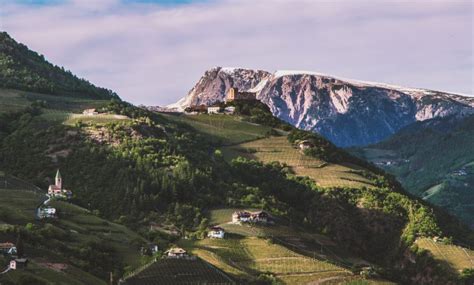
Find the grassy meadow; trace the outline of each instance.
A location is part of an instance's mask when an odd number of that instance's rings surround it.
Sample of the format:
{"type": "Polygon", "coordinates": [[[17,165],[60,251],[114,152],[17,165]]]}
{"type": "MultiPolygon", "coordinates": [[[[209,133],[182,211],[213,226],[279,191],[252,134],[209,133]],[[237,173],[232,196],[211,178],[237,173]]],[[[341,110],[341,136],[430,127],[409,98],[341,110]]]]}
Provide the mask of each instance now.
{"type": "Polygon", "coordinates": [[[371,181],[356,172],[363,169],[353,165],[348,165],[328,163],[319,159],[302,154],[301,151],[296,148],[287,140],[286,136],[274,136],[257,140],[223,148],[224,156],[229,159],[240,156],[261,161],[265,163],[276,161],[287,164],[294,172],[297,176],[307,176],[316,181],[317,184],[323,187],[331,187],[335,186],[342,187],[372,187],[371,181]]]}
{"type": "Polygon", "coordinates": [[[83,109],[90,108],[97,108],[108,102],[107,100],[102,100],[88,99],[76,97],[70,97],[57,95],[50,95],[38,93],[8,89],[0,89],[0,113],[5,112],[20,110],[30,105],[34,102],[40,102],[44,103],[46,109],[59,112],[82,112],[83,109]]]}
{"type": "Polygon", "coordinates": [[[431,239],[424,238],[416,240],[416,244],[421,248],[428,250],[433,254],[436,259],[444,261],[448,264],[454,269],[460,271],[467,268],[474,268],[474,251],[469,249],[454,245],[444,244],[440,242],[436,242],[431,239]]]}
{"type": "Polygon", "coordinates": [[[345,269],[325,261],[307,257],[265,239],[254,237],[242,237],[237,235],[233,235],[228,238],[222,240],[214,239],[207,239],[196,241],[182,241],[180,245],[188,249],[194,254],[206,260],[218,268],[227,272],[239,278],[255,275],[261,272],[267,272],[274,275],[286,284],[297,284],[295,283],[287,283],[283,279],[296,274],[302,280],[304,276],[307,281],[313,281],[322,277],[343,276],[351,275],[351,273],[345,269]]]}
{"type": "Polygon", "coordinates": [[[271,127],[256,124],[243,121],[241,116],[219,115],[214,114],[212,115],[203,114],[199,115],[172,115],[163,113],[163,116],[168,119],[177,122],[184,123],[189,125],[199,132],[207,136],[214,143],[224,145],[231,145],[263,138],[271,131],[271,127]]]}

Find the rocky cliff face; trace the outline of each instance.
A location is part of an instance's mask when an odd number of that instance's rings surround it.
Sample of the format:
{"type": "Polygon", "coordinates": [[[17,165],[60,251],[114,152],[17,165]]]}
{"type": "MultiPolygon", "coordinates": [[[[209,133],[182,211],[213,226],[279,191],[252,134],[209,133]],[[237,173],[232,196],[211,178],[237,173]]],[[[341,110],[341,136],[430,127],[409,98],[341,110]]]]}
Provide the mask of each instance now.
{"type": "Polygon", "coordinates": [[[189,91],[188,95],[176,103],[167,107],[182,109],[192,105],[199,105],[203,104],[208,105],[219,101],[223,101],[229,88],[234,87],[242,91],[251,89],[261,82],[265,78],[271,75],[268,71],[234,68],[229,68],[215,67],[205,72],[205,73],[194,87],[189,91]]]}
{"type": "Polygon", "coordinates": [[[378,142],[414,122],[433,118],[453,115],[458,116],[474,113],[474,98],[423,89],[406,88],[378,83],[374,83],[343,79],[312,72],[284,71],[278,71],[273,74],[265,71],[234,68],[223,68],[217,67],[207,71],[186,97],[169,107],[175,107],[182,109],[190,105],[203,104],[210,104],[217,101],[223,101],[227,90],[231,87],[257,92],[257,98],[269,106],[274,115],[302,129],[318,132],[339,146],[344,147],[358,145],[365,145],[378,142]]]}

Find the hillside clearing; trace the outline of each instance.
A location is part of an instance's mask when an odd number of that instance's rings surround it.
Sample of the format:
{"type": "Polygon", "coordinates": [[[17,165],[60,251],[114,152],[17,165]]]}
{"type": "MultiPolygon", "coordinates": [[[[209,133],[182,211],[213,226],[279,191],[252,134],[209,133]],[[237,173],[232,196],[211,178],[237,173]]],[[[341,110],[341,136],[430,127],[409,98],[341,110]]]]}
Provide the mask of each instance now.
{"type": "Polygon", "coordinates": [[[70,114],[64,122],[64,124],[69,125],[73,125],[80,122],[87,124],[103,124],[115,122],[126,121],[130,121],[132,120],[128,117],[123,115],[111,114],[88,115],[78,114],[70,114]]]}
{"type": "Polygon", "coordinates": [[[224,155],[227,160],[235,157],[240,156],[261,161],[267,163],[277,161],[288,165],[294,172],[297,176],[307,176],[316,181],[317,184],[323,187],[352,187],[356,188],[365,187],[373,187],[370,181],[357,172],[363,169],[354,165],[344,164],[337,164],[327,163],[314,157],[308,156],[303,154],[290,143],[285,136],[274,136],[270,137],[223,148],[224,155]]]}
{"type": "Polygon", "coordinates": [[[208,115],[204,114],[200,115],[173,115],[162,113],[164,117],[173,121],[187,124],[192,127],[197,131],[207,136],[208,139],[213,143],[223,145],[230,145],[263,138],[271,131],[271,127],[256,124],[243,121],[243,117],[228,115],[208,115]]]}
{"type": "Polygon", "coordinates": [[[323,277],[334,276],[347,276],[352,274],[345,269],[325,261],[307,257],[280,245],[272,243],[267,240],[255,237],[243,237],[233,236],[222,240],[208,239],[193,241],[187,240],[180,242],[180,245],[187,249],[192,253],[206,260],[215,266],[233,275],[238,278],[253,276],[263,272],[268,272],[274,275],[286,284],[302,284],[300,283],[288,283],[283,280],[290,275],[297,275],[300,279],[304,276],[307,281],[313,281],[323,277]]]}
{"type": "Polygon", "coordinates": [[[109,100],[100,100],[75,97],[70,97],[58,95],[50,95],[32,92],[0,88],[0,113],[20,110],[30,105],[34,102],[42,102],[45,109],[58,111],[59,112],[82,112],[83,109],[92,108],[97,108],[107,103],[109,100]]]}
{"type": "Polygon", "coordinates": [[[421,248],[428,250],[433,254],[436,259],[442,260],[446,262],[453,268],[457,270],[461,270],[467,268],[474,268],[474,251],[469,249],[464,248],[459,246],[440,243],[427,238],[426,238],[416,240],[416,244],[421,248]]]}

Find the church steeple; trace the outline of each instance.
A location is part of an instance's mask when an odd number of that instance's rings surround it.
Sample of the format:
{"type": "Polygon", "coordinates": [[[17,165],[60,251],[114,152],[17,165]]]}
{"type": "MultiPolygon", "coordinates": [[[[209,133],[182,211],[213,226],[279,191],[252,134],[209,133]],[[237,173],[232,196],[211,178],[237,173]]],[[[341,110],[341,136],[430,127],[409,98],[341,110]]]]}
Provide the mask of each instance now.
{"type": "Polygon", "coordinates": [[[59,171],[59,169],[58,169],[56,174],[55,181],[55,185],[60,189],[62,189],[62,179],[61,175],[59,171]]]}

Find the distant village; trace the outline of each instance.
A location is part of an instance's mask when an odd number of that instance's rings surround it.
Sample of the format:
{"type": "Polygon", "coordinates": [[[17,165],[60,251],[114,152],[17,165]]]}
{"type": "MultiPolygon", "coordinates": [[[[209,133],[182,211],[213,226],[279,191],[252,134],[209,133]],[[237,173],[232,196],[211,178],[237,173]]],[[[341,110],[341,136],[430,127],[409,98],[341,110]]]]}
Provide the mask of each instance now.
{"type": "Polygon", "coordinates": [[[205,113],[210,114],[228,114],[230,115],[235,113],[235,107],[231,106],[225,106],[225,104],[235,101],[255,101],[257,100],[255,92],[243,92],[238,90],[237,88],[231,87],[228,91],[224,102],[216,102],[210,106],[204,105],[205,104],[200,105],[196,105],[190,106],[185,109],[185,114],[192,115],[205,113]]]}
{"type": "MultiPolygon", "coordinates": [[[[57,209],[49,205],[50,200],[70,200],[72,197],[72,191],[63,188],[63,183],[61,175],[58,169],[54,180],[54,184],[49,185],[46,196],[48,198],[38,206],[36,210],[36,218],[40,220],[47,219],[54,219],[58,218],[57,213],[57,209]]],[[[10,262],[7,268],[0,273],[1,274],[7,273],[8,271],[26,268],[28,263],[28,259],[23,256],[23,252],[17,248],[17,245],[10,241],[0,243],[0,254],[1,254],[10,258],[10,262]]]]}
{"type": "MultiPolygon", "coordinates": [[[[235,107],[231,106],[224,106],[228,103],[235,101],[258,101],[256,92],[243,91],[239,91],[238,88],[232,87],[228,90],[224,102],[219,101],[214,103],[209,106],[204,104],[197,105],[193,105],[188,107],[184,109],[184,114],[190,115],[205,114],[224,114],[231,115],[235,113],[235,107]]],[[[175,108],[171,108],[155,106],[140,106],[140,107],[151,111],[160,112],[167,112],[171,113],[180,112],[175,108]]]]}

